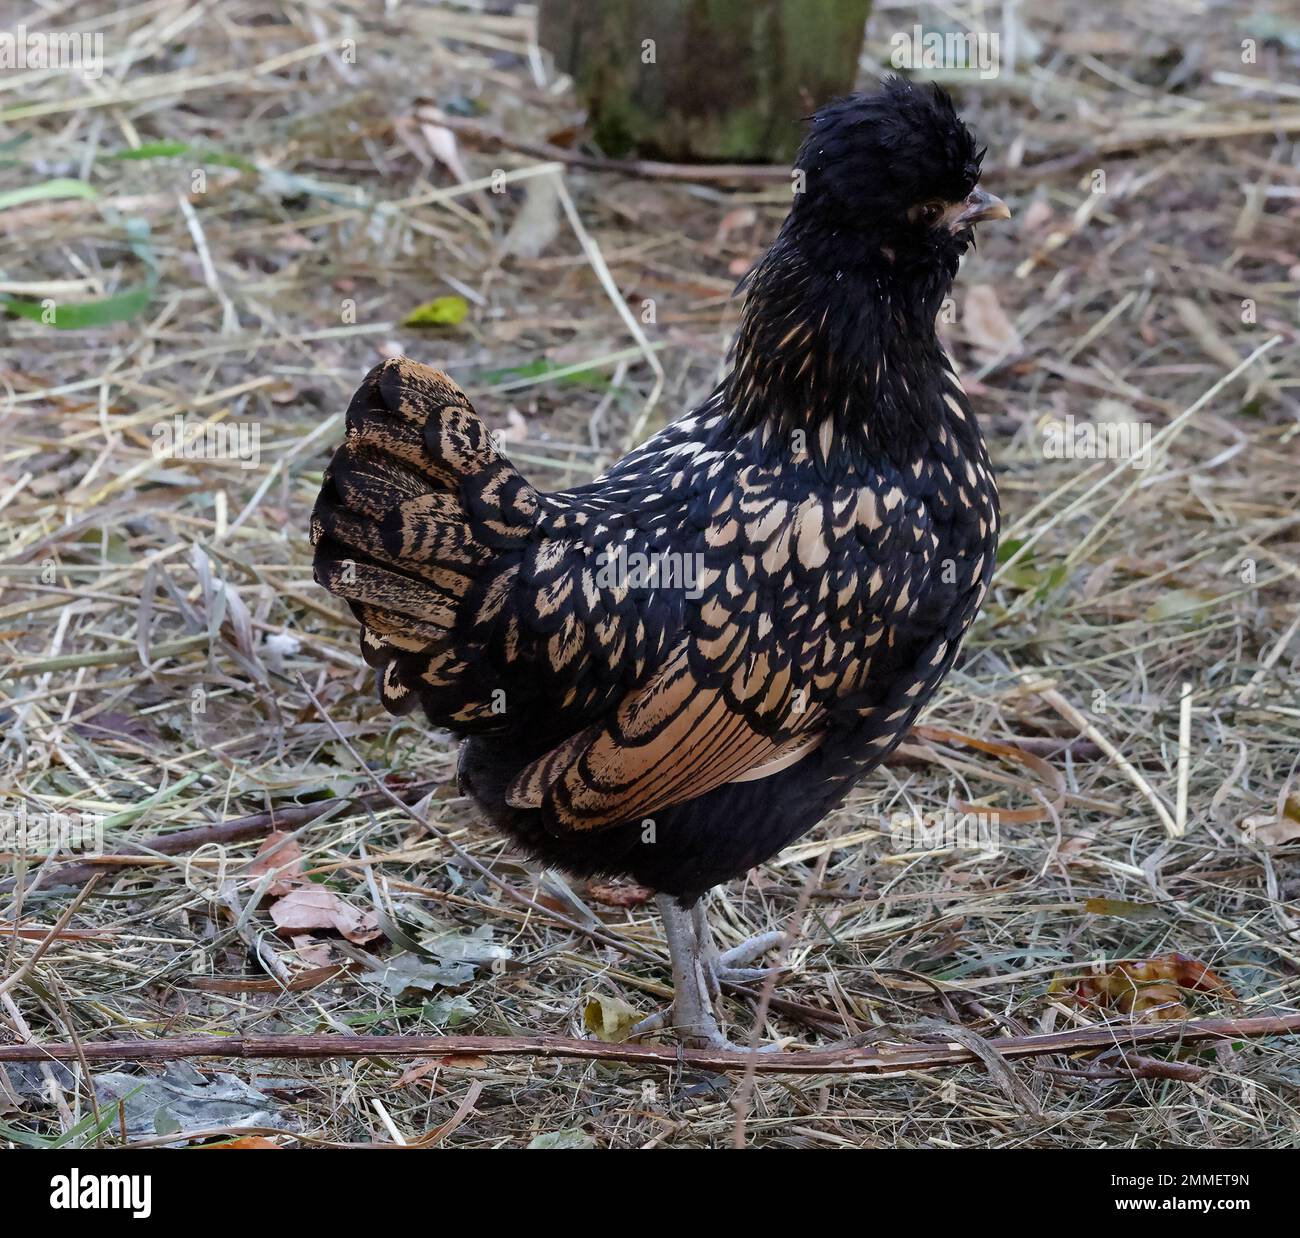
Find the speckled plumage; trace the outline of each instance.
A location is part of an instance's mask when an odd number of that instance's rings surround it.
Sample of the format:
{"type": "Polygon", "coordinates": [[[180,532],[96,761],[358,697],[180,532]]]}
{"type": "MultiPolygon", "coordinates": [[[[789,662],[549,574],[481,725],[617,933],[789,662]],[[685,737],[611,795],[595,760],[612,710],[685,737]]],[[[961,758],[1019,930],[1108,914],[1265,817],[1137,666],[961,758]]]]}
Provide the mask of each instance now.
{"type": "Polygon", "coordinates": [[[959,202],[974,191],[980,156],[944,96],[894,82],[879,96],[836,104],[818,115],[800,158],[809,182],[768,255],[752,275],[730,374],[702,406],[668,426],[591,484],[560,493],[537,492],[497,450],[463,394],[441,373],[399,358],[370,373],[348,409],[347,438],[329,467],[312,523],[318,582],[348,600],[363,626],[362,652],[381,673],[381,700],[395,713],[421,705],[432,722],[462,734],[461,783],[489,819],[536,855],[579,874],[621,873],[687,901],[769,857],[816,823],[900,740],[951,665],[992,577],[998,525],[996,490],[976,419],[936,337],[934,320],[971,231],[912,215],[913,201],[959,202]],[[603,569],[619,549],[631,556],[687,556],[700,568],[692,588],[629,584],[603,569]],[[851,175],[857,157],[873,160],[872,186],[851,175]],[[932,131],[940,136],[929,151],[909,147],[932,131]],[[908,160],[906,174],[887,175],[889,160],[908,160]]]}

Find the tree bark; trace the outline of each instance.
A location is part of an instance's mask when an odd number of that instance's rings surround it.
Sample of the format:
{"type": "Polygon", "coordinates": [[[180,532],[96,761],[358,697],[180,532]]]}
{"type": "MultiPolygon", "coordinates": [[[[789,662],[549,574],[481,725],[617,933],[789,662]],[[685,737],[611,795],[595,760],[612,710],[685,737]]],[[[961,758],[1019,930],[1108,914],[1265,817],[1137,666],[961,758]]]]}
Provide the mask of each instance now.
{"type": "Polygon", "coordinates": [[[604,153],[618,158],[632,154],[673,161],[781,162],[792,159],[801,138],[800,120],[822,103],[852,90],[870,0],[652,0],[541,0],[540,41],[572,77],[588,111],[593,136],[604,153]]]}

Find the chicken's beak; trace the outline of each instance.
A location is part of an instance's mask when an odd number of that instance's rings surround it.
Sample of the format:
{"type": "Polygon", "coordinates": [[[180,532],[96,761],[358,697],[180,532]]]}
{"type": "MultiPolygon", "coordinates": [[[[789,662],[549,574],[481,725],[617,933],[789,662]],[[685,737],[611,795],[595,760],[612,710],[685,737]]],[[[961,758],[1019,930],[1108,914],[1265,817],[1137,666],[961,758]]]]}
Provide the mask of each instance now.
{"type": "Polygon", "coordinates": [[[950,226],[955,229],[988,220],[1011,218],[1011,212],[1003,200],[989,193],[977,185],[962,203],[950,226]]]}

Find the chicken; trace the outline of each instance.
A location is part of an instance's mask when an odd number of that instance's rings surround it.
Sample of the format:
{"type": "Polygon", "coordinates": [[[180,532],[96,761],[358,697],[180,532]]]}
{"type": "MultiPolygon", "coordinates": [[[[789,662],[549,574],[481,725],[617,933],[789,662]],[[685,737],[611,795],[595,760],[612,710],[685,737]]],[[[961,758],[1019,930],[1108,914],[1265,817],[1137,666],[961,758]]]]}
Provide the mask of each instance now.
{"type": "Polygon", "coordinates": [[[751,274],[729,374],[702,404],[652,437],[594,482],[554,494],[537,491],[501,453],[466,397],[445,374],[406,359],[389,360],[369,373],[347,412],[347,438],[330,463],[312,521],[316,581],[350,603],[385,708],[398,715],[420,706],[431,722],[460,734],[459,783],[486,820],[536,858],[580,876],[626,875],[656,891],[672,959],[674,1006],[649,1027],[670,1027],[687,1045],[728,1047],[711,1004],[721,982],[764,973],[744,966],[775,943],[771,933],[720,956],[710,940],[702,898],[771,856],[819,822],[900,741],[951,666],[993,575],[998,525],[997,494],[980,428],[936,334],[936,318],[978,221],[1010,215],[977,181],[982,155],[945,93],[893,78],[877,94],[836,101],[815,114],[798,160],[793,207],[770,250],[751,274]]]}

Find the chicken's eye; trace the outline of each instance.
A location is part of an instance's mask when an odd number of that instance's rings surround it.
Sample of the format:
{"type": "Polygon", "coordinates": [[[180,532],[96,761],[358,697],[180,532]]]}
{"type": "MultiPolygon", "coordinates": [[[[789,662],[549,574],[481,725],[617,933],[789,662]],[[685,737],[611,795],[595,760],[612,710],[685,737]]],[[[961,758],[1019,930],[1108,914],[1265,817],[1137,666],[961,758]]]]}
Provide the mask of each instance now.
{"type": "Polygon", "coordinates": [[[938,221],[943,212],[943,204],[937,201],[932,201],[921,205],[918,212],[921,222],[929,227],[938,221]]]}

